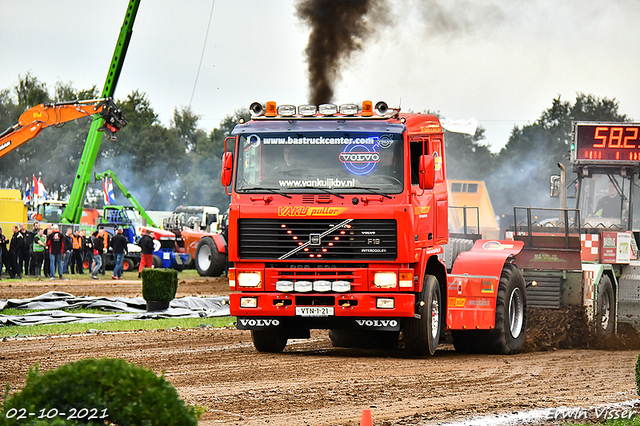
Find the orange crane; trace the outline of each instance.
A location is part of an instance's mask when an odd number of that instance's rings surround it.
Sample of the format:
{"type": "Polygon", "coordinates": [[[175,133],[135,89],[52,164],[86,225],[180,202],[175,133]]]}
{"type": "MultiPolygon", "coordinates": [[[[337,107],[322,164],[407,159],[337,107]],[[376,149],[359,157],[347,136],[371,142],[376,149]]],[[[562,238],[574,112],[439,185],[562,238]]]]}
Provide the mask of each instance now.
{"type": "Polygon", "coordinates": [[[120,109],[116,105],[111,98],[98,99],[79,101],[71,101],[48,104],[43,103],[26,110],[20,117],[18,123],[4,131],[0,135],[0,157],[1,157],[35,137],[46,127],[60,125],[84,117],[100,114],[104,120],[104,125],[97,130],[103,131],[109,140],[116,141],[115,133],[127,124],[120,109]]]}

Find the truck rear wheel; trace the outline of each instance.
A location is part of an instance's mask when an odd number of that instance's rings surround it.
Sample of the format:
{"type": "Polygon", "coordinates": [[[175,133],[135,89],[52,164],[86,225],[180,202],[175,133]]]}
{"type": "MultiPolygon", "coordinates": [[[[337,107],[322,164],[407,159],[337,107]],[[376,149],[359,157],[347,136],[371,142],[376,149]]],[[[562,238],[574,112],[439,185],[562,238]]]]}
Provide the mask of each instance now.
{"type": "Polygon", "coordinates": [[[153,268],[163,268],[163,263],[161,258],[157,255],[153,255],[152,258],[153,264],[153,268]]]}
{"type": "MultiPolygon", "coordinates": [[[[484,330],[474,331],[466,337],[473,339],[471,345],[476,352],[507,355],[518,353],[524,344],[525,339],[527,312],[526,293],[524,279],[520,270],[515,264],[507,263],[503,268],[499,283],[496,302],[495,325],[494,330],[484,330]]],[[[465,333],[460,331],[459,335],[465,333]]]]}
{"type": "Polygon", "coordinates": [[[598,283],[597,292],[597,309],[595,321],[596,331],[601,334],[608,335],[613,334],[615,322],[615,298],[612,284],[610,278],[606,275],[602,275],[598,283]]]}
{"type": "Polygon", "coordinates": [[[286,346],[288,338],[287,338],[282,329],[272,329],[268,330],[253,330],[251,331],[253,343],[256,350],[260,352],[279,353],[283,351],[286,346]]]}
{"type": "Polygon", "coordinates": [[[226,262],[226,255],[220,253],[213,239],[209,237],[203,237],[199,242],[196,249],[195,258],[195,266],[200,276],[213,276],[217,277],[221,275],[224,270],[226,262]]]}
{"type": "Polygon", "coordinates": [[[440,287],[437,278],[432,275],[425,275],[423,285],[423,289],[417,302],[419,304],[418,311],[420,318],[412,318],[406,319],[403,323],[403,331],[406,349],[413,354],[418,355],[433,355],[437,348],[440,339],[442,312],[442,304],[440,287]]]}

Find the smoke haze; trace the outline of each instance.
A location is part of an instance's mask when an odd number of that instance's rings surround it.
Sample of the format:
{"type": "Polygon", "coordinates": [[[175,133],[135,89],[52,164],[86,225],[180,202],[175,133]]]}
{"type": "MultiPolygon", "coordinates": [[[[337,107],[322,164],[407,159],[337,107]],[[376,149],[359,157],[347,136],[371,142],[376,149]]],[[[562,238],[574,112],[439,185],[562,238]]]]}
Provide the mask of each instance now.
{"type": "Polygon", "coordinates": [[[307,46],[305,51],[308,63],[308,67],[310,94],[310,103],[317,105],[333,101],[334,85],[339,78],[341,68],[351,57],[353,53],[362,49],[366,41],[376,33],[378,27],[383,26],[388,20],[388,6],[386,0],[301,0],[297,5],[297,14],[311,29],[307,46]]]}

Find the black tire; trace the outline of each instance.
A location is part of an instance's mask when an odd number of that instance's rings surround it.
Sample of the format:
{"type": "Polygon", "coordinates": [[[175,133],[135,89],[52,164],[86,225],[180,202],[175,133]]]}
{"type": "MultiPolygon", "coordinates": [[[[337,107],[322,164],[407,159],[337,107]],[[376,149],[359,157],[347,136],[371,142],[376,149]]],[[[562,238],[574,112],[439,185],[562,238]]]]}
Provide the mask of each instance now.
{"type": "Polygon", "coordinates": [[[453,344],[456,351],[464,353],[476,353],[480,351],[479,342],[481,342],[481,337],[477,331],[473,330],[474,331],[451,330],[451,334],[453,339],[453,344]]]}
{"type": "Polygon", "coordinates": [[[614,333],[615,325],[615,298],[612,284],[610,278],[606,275],[603,274],[598,283],[597,290],[597,310],[595,320],[596,331],[602,335],[611,335],[614,333]]]}
{"type": "Polygon", "coordinates": [[[329,337],[333,347],[352,348],[377,349],[394,349],[398,346],[399,338],[399,331],[384,331],[366,330],[344,329],[329,329],[329,337]]]}
{"type": "Polygon", "coordinates": [[[288,338],[287,338],[282,329],[272,329],[270,330],[252,330],[251,333],[255,349],[260,352],[275,353],[281,353],[286,346],[288,338]]]}
{"type": "Polygon", "coordinates": [[[161,258],[157,255],[153,255],[152,257],[153,261],[153,268],[162,268],[163,266],[161,258]]]}
{"type": "Polygon", "coordinates": [[[418,307],[419,319],[414,318],[406,319],[403,323],[403,331],[406,350],[415,355],[433,355],[437,348],[440,339],[441,327],[443,316],[443,305],[439,283],[436,277],[432,275],[425,275],[423,285],[423,289],[417,301],[418,307]]]}
{"type": "Polygon", "coordinates": [[[200,276],[212,276],[217,277],[221,275],[225,268],[226,262],[226,254],[220,253],[213,239],[209,237],[203,237],[199,242],[197,246],[194,260],[195,262],[195,266],[200,276]]]}
{"type": "Polygon", "coordinates": [[[123,263],[123,271],[127,272],[129,271],[133,271],[134,269],[134,263],[131,259],[127,258],[124,258],[123,263]]]}
{"type": "Polygon", "coordinates": [[[496,303],[495,326],[494,330],[484,330],[478,331],[473,344],[478,352],[504,355],[518,353],[524,344],[527,318],[527,306],[525,282],[520,269],[516,265],[508,263],[503,268],[499,283],[496,303]]]}
{"type": "Polygon", "coordinates": [[[355,348],[359,347],[360,336],[355,330],[351,329],[330,329],[328,334],[333,347],[350,348],[355,348]]]}

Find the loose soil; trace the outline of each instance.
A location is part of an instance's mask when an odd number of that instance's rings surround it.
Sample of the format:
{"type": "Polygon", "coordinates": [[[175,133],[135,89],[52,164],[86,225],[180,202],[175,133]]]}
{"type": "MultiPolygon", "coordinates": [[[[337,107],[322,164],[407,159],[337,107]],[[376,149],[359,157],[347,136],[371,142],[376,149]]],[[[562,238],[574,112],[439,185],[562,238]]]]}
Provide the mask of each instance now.
{"type": "MultiPolygon", "coordinates": [[[[637,350],[557,349],[535,333],[537,339],[526,352],[514,356],[470,355],[455,352],[450,344],[442,344],[434,357],[410,358],[402,351],[376,351],[332,348],[326,331],[312,331],[311,340],[291,340],[283,354],[261,354],[254,350],[249,333],[232,329],[204,329],[91,334],[10,339],[0,342],[0,386],[10,383],[13,389],[19,389],[29,368],[38,362],[43,372],[71,361],[89,357],[119,357],[163,373],[187,403],[207,408],[200,425],[359,425],[362,409],[370,409],[375,425],[423,425],[486,414],[507,413],[535,408],[582,407],[637,399],[634,379],[637,350]]],[[[66,292],[79,296],[141,296],[140,281],[72,280],[32,282],[0,281],[0,298],[28,298],[53,290],[66,292]]],[[[180,282],[178,296],[229,294],[226,279],[187,279],[180,282]]]]}

